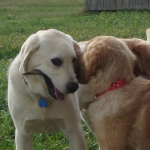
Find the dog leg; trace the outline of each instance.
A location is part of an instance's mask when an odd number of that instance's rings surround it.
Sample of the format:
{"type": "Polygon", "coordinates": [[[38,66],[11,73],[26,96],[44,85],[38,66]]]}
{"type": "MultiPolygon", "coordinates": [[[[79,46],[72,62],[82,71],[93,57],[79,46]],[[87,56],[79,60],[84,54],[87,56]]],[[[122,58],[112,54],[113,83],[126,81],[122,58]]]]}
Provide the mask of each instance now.
{"type": "Polygon", "coordinates": [[[32,150],[33,146],[33,134],[28,134],[19,132],[16,128],[15,134],[15,138],[16,150],[32,150]]]}
{"type": "Polygon", "coordinates": [[[75,124],[74,127],[70,129],[67,129],[63,132],[64,134],[67,138],[69,142],[70,148],[72,150],[87,150],[87,147],[84,135],[83,130],[81,125],[79,125],[76,127],[75,128],[75,124]]]}

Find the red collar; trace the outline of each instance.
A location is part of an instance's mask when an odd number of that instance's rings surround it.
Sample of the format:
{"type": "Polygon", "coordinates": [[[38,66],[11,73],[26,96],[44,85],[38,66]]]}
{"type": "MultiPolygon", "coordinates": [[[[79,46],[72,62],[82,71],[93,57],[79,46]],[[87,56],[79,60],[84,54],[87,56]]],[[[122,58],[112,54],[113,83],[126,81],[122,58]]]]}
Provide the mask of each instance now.
{"type": "Polygon", "coordinates": [[[120,80],[110,86],[109,89],[101,93],[96,94],[95,97],[97,98],[107,92],[110,91],[114,90],[121,86],[128,84],[127,83],[126,79],[122,80],[120,80]]]}

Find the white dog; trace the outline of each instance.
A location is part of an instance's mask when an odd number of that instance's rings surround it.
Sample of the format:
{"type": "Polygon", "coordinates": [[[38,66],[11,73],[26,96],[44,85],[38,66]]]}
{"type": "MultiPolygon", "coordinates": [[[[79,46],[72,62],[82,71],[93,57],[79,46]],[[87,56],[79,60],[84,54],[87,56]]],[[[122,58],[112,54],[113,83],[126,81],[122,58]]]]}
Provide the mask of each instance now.
{"type": "Polygon", "coordinates": [[[78,88],[78,83],[74,71],[74,64],[76,60],[76,52],[80,50],[78,44],[69,36],[61,32],[54,29],[49,29],[51,30],[40,31],[35,34],[33,34],[27,39],[23,45],[19,54],[14,60],[11,65],[9,69],[8,88],[8,102],[10,113],[14,122],[16,128],[15,137],[16,146],[16,150],[31,150],[33,146],[33,135],[35,132],[40,133],[54,133],[62,131],[69,141],[70,147],[73,150],[85,150],[87,149],[84,136],[82,127],[80,121],[80,115],[77,96],[75,92],[78,88]]]}

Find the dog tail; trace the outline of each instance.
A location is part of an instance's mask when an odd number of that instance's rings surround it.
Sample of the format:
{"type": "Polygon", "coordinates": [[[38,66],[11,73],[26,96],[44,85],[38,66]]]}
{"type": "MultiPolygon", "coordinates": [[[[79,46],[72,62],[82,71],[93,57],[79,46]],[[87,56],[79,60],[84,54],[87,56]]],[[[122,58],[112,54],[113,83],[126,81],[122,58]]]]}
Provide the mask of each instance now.
{"type": "Polygon", "coordinates": [[[149,27],[146,31],[147,39],[148,42],[150,42],[150,29],[149,27]]]}

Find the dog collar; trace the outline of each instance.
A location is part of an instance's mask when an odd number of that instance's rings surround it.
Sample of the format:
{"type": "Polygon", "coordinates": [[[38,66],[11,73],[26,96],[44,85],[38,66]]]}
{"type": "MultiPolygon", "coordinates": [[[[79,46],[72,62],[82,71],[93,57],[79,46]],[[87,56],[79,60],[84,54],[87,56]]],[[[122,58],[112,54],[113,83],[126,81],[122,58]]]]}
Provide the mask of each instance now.
{"type": "Polygon", "coordinates": [[[39,99],[39,106],[42,107],[47,107],[47,101],[45,99],[41,99],[40,101],[39,99]]]}
{"type": "MultiPolygon", "coordinates": [[[[42,107],[47,107],[47,101],[45,99],[41,99],[40,101],[39,99],[39,106],[42,107]]],[[[24,77],[24,81],[27,86],[28,86],[28,84],[26,80],[25,79],[24,77]]]]}
{"type": "MultiPolygon", "coordinates": [[[[39,99],[39,106],[42,107],[47,107],[47,101],[45,99],[41,99],[40,101],[39,99]]],[[[28,84],[26,80],[25,79],[24,77],[24,81],[27,86],[28,86],[28,84]]]]}
{"type": "Polygon", "coordinates": [[[26,85],[28,86],[28,84],[25,78],[23,78],[26,85]]]}
{"type": "Polygon", "coordinates": [[[126,79],[122,80],[120,80],[110,86],[109,89],[101,93],[96,94],[95,97],[96,98],[97,98],[102,95],[106,93],[107,92],[114,90],[121,86],[128,84],[127,83],[126,79]]]}

